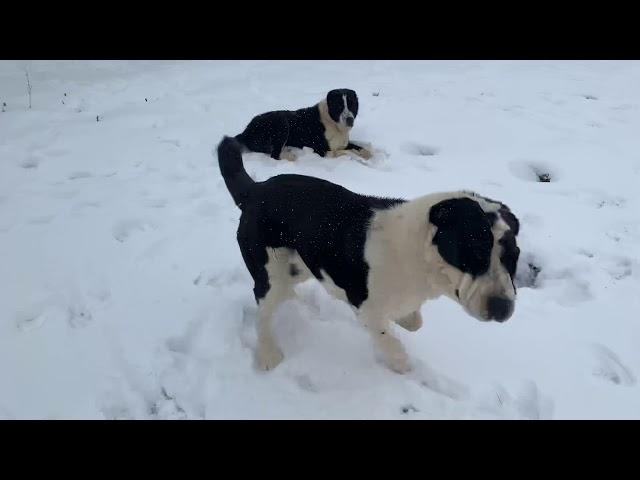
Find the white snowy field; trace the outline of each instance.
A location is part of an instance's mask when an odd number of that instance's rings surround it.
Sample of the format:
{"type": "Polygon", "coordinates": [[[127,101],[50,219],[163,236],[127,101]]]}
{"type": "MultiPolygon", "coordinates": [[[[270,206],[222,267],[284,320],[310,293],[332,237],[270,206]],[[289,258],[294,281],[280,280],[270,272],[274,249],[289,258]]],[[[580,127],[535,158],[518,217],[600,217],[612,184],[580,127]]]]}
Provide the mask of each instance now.
{"type": "Polygon", "coordinates": [[[640,418],[640,62],[506,61],[443,62],[210,61],[206,62],[0,61],[0,79],[0,175],[0,418],[197,419],[420,419],[464,418],[505,419],[640,418]],[[357,192],[411,198],[439,190],[470,189],[508,204],[521,221],[518,299],[514,316],[505,324],[477,322],[450,300],[443,299],[423,305],[424,328],[413,334],[396,327],[416,368],[409,375],[397,375],[378,363],[367,333],[348,308],[312,282],[300,286],[300,299],[284,305],[277,315],[276,332],[286,359],[272,372],[260,373],[253,366],[255,308],[251,281],[234,238],[239,214],[221,180],[214,150],[222,135],[239,133],[253,115],[275,109],[293,109],[313,105],[331,88],[355,88],[361,107],[351,138],[372,144],[377,156],[366,165],[349,158],[323,159],[307,151],[297,162],[278,162],[259,154],[244,155],[246,168],[258,181],[280,173],[302,173],[331,180],[357,192]],[[32,109],[28,109],[26,68],[32,88],[32,109]],[[546,172],[551,182],[537,181],[546,172]]]}

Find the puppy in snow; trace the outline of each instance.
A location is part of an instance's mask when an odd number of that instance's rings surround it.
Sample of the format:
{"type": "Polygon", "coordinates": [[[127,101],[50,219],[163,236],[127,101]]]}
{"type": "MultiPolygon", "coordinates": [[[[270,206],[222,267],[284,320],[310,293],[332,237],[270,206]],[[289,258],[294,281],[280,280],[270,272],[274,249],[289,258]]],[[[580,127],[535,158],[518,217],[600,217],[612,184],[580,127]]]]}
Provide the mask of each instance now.
{"type": "Polygon", "coordinates": [[[349,142],[349,135],[358,113],[358,98],[355,91],[348,89],[336,89],[329,92],[324,100],[314,106],[293,111],[272,111],[254,117],[242,133],[238,134],[235,138],[248,151],[265,153],[277,160],[284,158],[291,161],[295,161],[295,155],[288,147],[302,148],[308,147],[321,156],[335,157],[352,152],[367,160],[373,155],[362,147],[349,142]]]}
{"type": "Polygon", "coordinates": [[[513,314],[516,295],[514,281],[519,251],[516,241],[520,222],[505,204],[465,191],[429,194],[410,201],[361,195],[322,179],[295,174],[279,175],[262,182],[254,182],[243,167],[242,147],[236,139],[226,136],[218,146],[219,167],[232,198],[241,211],[237,239],[246,266],[254,280],[254,292],[259,312],[258,328],[257,363],[264,370],[274,369],[282,360],[283,355],[273,335],[271,325],[274,312],[281,303],[293,296],[295,284],[313,277],[319,281],[333,294],[349,303],[367,328],[390,368],[401,374],[411,369],[404,347],[393,333],[392,322],[410,331],[417,331],[423,325],[419,307],[426,301],[444,295],[456,302],[471,316],[482,321],[505,322],[513,314]]]}

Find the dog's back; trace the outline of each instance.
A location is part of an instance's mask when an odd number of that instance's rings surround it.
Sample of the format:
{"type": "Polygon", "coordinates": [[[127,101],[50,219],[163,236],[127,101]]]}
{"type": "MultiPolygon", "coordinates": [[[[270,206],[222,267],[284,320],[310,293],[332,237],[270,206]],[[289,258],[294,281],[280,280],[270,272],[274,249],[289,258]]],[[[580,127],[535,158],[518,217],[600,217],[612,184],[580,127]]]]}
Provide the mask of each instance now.
{"type": "Polygon", "coordinates": [[[220,168],[232,197],[242,211],[238,233],[238,241],[242,251],[261,251],[267,248],[285,248],[296,251],[316,278],[322,279],[321,269],[329,274],[338,286],[347,285],[354,280],[347,277],[345,265],[350,265],[360,272],[366,271],[363,249],[370,220],[376,210],[391,208],[405,200],[372,197],[355,193],[341,186],[319,178],[294,174],[277,175],[262,182],[253,182],[247,174],[242,165],[240,146],[234,138],[226,137],[218,147],[220,168]]]}
{"type": "Polygon", "coordinates": [[[324,129],[320,120],[320,116],[317,106],[313,106],[292,111],[286,110],[273,111],[261,114],[253,118],[242,133],[238,134],[235,138],[243,144],[248,150],[263,153],[270,155],[276,150],[281,149],[286,145],[294,148],[314,147],[322,144],[324,129]]]}

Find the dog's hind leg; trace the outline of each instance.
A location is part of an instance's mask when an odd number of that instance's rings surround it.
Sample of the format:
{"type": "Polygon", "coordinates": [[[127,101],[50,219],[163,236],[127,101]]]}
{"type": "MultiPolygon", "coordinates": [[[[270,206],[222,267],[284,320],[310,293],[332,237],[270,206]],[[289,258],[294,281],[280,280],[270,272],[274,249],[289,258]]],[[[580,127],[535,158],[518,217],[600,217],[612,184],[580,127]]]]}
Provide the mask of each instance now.
{"type": "Polygon", "coordinates": [[[283,355],[273,335],[272,326],[273,315],[282,303],[295,295],[293,287],[296,283],[291,271],[290,259],[292,255],[289,250],[281,248],[277,249],[267,249],[268,261],[264,267],[268,278],[268,286],[264,297],[258,300],[259,311],[258,330],[258,338],[256,354],[257,367],[263,370],[273,370],[283,359],[283,355]]]}
{"type": "Polygon", "coordinates": [[[286,147],[282,149],[280,156],[281,159],[283,159],[294,162],[297,158],[296,154],[292,151],[286,147]]]}
{"type": "Polygon", "coordinates": [[[403,328],[407,330],[412,332],[416,331],[422,327],[423,321],[422,316],[419,310],[411,313],[401,318],[396,320],[396,323],[403,328]]]}
{"type": "Polygon", "coordinates": [[[258,314],[256,360],[257,366],[263,370],[269,370],[275,368],[284,358],[274,338],[272,330],[272,318],[276,308],[294,292],[285,274],[288,264],[286,260],[290,255],[286,249],[269,249],[259,240],[254,223],[246,221],[241,217],[237,238],[243,259],[254,281],[254,293],[258,308],[258,314]]]}
{"type": "Polygon", "coordinates": [[[277,160],[280,160],[289,135],[289,126],[287,120],[281,119],[272,125],[272,135],[271,142],[272,146],[271,157],[277,160]]]}

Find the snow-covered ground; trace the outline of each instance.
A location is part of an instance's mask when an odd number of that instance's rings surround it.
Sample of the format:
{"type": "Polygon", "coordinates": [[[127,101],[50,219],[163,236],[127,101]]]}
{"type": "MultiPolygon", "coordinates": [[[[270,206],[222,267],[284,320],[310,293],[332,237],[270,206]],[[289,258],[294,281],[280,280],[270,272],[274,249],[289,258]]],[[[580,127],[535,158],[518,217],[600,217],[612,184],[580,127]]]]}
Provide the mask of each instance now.
{"type": "Polygon", "coordinates": [[[184,62],[3,62],[0,70],[0,150],[0,418],[325,418],[400,419],[463,418],[640,418],[640,62],[425,62],[260,62],[238,61],[184,62]],[[286,359],[274,372],[258,373],[253,366],[255,308],[251,282],[234,239],[239,215],[220,177],[214,150],[222,135],[239,133],[253,115],[272,109],[297,108],[317,103],[330,88],[354,88],[360,96],[360,112],[351,138],[373,144],[377,155],[367,166],[347,157],[324,160],[308,152],[296,162],[277,162],[258,154],[245,155],[245,167],[256,180],[289,171],[329,179],[357,192],[412,198],[430,192],[465,188],[506,202],[521,220],[518,302],[514,316],[505,324],[477,322],[446,298],[423,305],[424,327],[414,334],[397,328],[416,369],[403,377],[377,363],[370,340],[349,309],[311,282],[300,287],[300,298],[281,307],[275,328],[286,359]],[[32,110],[28,110],[26,68],[32,88],[32,110]],[[537,181],[546,172],[551,182],[537,181]]]}

